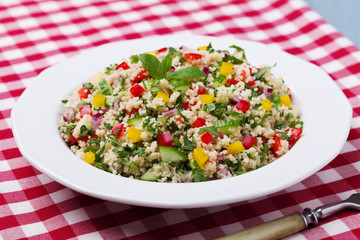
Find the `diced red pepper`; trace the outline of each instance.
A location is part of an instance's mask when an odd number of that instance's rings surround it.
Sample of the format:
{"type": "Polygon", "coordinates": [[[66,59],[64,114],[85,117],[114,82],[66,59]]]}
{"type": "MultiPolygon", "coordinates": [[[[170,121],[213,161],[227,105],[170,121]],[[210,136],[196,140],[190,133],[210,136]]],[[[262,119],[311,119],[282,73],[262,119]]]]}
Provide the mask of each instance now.
{"type": "Polygon", "coordinates": [[[245,71],[243,69],[240,74],[242,76],[244,80],[248,77],[245,71]]]}
{"type": "Polygon", "coordinates": [[[113,127],[111,131],[111,133],[113,133],[117,130],[121,130],[117,132],[117,138],[119,138],[121,136],[124,131],[124,125],[121,123],[116,122],[113,127]]]}
{"type": "Polygon", "coordinates": [[[174,120],[179,123],[183,123],[184,122],[183,118],[179,115],[178,115],[174,117],[174,120]]]}
{"type": "Polygon", "coordinates": [[[243,141],[242,142],[242,143],[246,150],[247,149],[248,149],[252,147],[257,143],[257,139],[256,141],[255,137],[248,135],[247,135],[243,141]]]}
{"type": "Polygon", "coordinates": [[[173,140],[171,136],[171,134],[168,130],[168,132],[166,132],[158,134],[158,139],[157,137],[158,143],[159,146],[163,146],[172,147],[173,145],[173,140]]]}
{"type": "Polygon", "coordinates": [[[239,110],[240,110],[245,114],[248,110],[250,107],[250,103],[245,100],[241,100],[236,104],[236,108],[239,110]]]}
{"type": "Polygon", "coordinates": [[[193,104],[189,104],[192,106],[195,106],[197,104],[197,100],[196,102],[195,100],[193,104]]]}
{"type": "Polygon", "coordinates": [[[205,94],[207,92],[206,88],[205,88],[201,86],[199,86],[198,91],[198,95],[205,94]]]}
{"type": "Polygon", "coordinates": [[[206,125],[206,120],[202,118],[198,118],[193,122],[192,127],[197,128],[201,127],[206,125]]]}
{"type": "Polygon", "coordinates": [[[185,102],[181,104],[181,107],[186,110],[189,108],[189,102],[185,102]]]}
{"type": "Polygon", "coordinates": [[[147,78],[147,76],[145,76],[146,70],[142,65],[141,67],[142,69],[132,81],[131,79],[131,82],[132,84],[137,83],[141,81],[142,81],[142,80],[147,78]]]}
{"type": "Polygon", "coordinates": [[[90,107],[90,105],[87,105],[83,106],[80,110],[80,115],[81,119],[84,115],[92,115],[91,105],[90,107]]]}
{"type": "Polygon", "coordinates": [[[247,84],[251,87],[252,87],[256,84],[254,80],[250,80],[252,81],[248,81],[247,84]]]}
{"type": "Polygon", "coordinates": [[[259,94],[263,94],[263,89],[261,87],[257,87],[259,94]]]}
{"type": "Polygon", "coordinates": [[[249,69],[250,77],[252,74],[252,68],[250,66],[249,69]]]}
{"type": "Polygon", "coordinates": [[[183,55],[186,60],[194,61],[195,60],[201,59],[203,56],[204,55],[193,53],[186,53],[183,55]]]}
{"type": "Polygon", "coordinates": [[[276,153],[281,147],[281,138],[276,134],[275,133],[274,137],[273,152],[276,157],[277,155],[277,153],[276,153]]]}
{"type": "Polygon", "coordinates": [[[289,143],[290,149],[300,138],[302,133],[302,129],[297,128],[293,127],[295,128],[291,128],[292,132],[292,134],[290,138],[289,143]]]}
{"type": "Polygon", "coordinates": [[[134,114],[139,111],[139,108],[132,108],[132,110],[131,111],[126,113],[129,117],[133,114],[134,114]]]}
{"type": "Polygon", "coordinates": [[[226,81],[226,85],[235,85],[240,81],[238,81],[234,79],[227,79],[226,81]]]}
{"type": "Polygon", "coordinates": [[[76,143],[76,139],[72,136],[74,135],[70,135],[69,138],[68,142],[67,143],[71,146],[75,144],[76,143]]]}
{"type": "Polygon", "coordinates": [[[206,144],[208,144],[212,142],[214,138],[209,132],[205,132],[207,133],[204,133],[201,137],[202,142],[206,144]]]}
{"type": "Polygon", "coordinates": [[[84,136],[86,137],[81,137],[75,138],[76,142],[82,141],[87,142],[89,140],[88,136],[84,136]]]}
{"type": "Polygon", "coordinates": [[[165,47],[160,49],[157,51],[159,53],[167,51],[167,48],[165,47]]]}
{"type": "Polygon", "coordinates": [[[118,70],[121,68],[125,70],[129,69],[130,68],[126,62],[122,62],[122,63],[118,65],[115,69],[118,70]]]}
{"type": "Polygon", "coordinates": [[[135,84],[131,87],[129,91],[130,91],[130,92],[134,97],[138,97],[143,93],[145,89],[138,84],[137,83],[135,84]]]}
{"type": "Polygon", "coordinates": [[[82,99],[86,99],[90,93],[90,90],[84,87],[83,87],[78,90],[78,94],[81,100],[82,99]]]}

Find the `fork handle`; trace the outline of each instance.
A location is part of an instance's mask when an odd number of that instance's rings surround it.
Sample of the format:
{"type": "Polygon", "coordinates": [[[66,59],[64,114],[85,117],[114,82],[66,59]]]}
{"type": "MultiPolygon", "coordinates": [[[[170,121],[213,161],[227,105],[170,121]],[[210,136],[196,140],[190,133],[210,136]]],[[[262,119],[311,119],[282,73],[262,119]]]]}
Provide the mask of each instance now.
{"type": "Polygon", "coordinates": [[[307,228],[307,225],[304,220],[302,215],[298,212],[271,221],[234,233],[217,239],[220,240],[239,240],[243,239],[250,240],[268,240],[279,239],[285,237],[303,230],[307,228]]]}

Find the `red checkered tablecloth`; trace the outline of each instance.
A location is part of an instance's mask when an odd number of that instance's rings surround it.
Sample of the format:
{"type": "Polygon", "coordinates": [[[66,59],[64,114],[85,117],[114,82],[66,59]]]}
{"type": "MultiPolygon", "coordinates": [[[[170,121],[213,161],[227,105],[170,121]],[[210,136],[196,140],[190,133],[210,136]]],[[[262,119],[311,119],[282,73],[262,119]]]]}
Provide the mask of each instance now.
{"type": "MultiPolygon", "coordinates": [[[[0,239],[175,239],[212,239],[310,207],[311,208],[341,200],[360,190],[360,51],[351,42],[325,21],[301,0],[242,1],[222,0],[178,1],[144,0],[135,1],[67,0],[56,1],[0,0],[0,239]],[[348,98],[353,108],[352,127],[347,141],[340,154],[331,163],[315,174],[301,182],[280,192],[251,201],[208,208],[177,210],[147,208],[109,202],[80,194],[57,183],[31,166],[20,153],[15,143],[11,128],[10,113],[18,97],[42,70],[83,50],[114,41],[139,38],[144,36],[168,34],[183,31],[197,34],[218,36],[231,35],[237,38],[261,42],[278,48],[318,65],[330,75],[348,98]]],[[[344,211],[321,222],[319,226],[290,237],[290,239],[360,239],[360,212],[344,211]]]]}

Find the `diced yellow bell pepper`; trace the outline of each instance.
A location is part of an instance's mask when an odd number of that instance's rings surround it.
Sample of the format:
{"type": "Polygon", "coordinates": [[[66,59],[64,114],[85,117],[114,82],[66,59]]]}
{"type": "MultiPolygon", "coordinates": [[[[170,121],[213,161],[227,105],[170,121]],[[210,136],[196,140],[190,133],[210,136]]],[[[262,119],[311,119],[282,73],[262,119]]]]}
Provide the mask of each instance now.
{"type": "Polygon", "coordinates": [[[220,75],[228,76],[228,75],[232,74],[233,69],[233,65],[232,63],[224,62],[223,61],[220,71],[220,75]]]}
{"type": "Polygon", "coordinates": [[[197,164],[201,167],[208,159],[209,158],[204,151],[202,147],[200,147],[196,148],[193,152],[193,157],[197,164]]]}
{"type": "Polygon", "coordinates": [[[207,46],[202,46],[197,48],[199,49],[197,50],[206,50],[207,48],[207,46]]]}
{"type": "Polygon", "coordinates": [[[95,159],[95,153],[91,152],[86,152],[85,155],[85,161],[89,164],[94,165],[95,161],[94,163],[95,159]]]}
{"type": "Polygon", "coordinates": [[[168,103],[169,101],[169,94],[166,93],[162,91],[159,91],[157,94],[158,99],[159,98],[162,98],[164,102],[164,103],[168,103]]]}
{"type": "Polygon", "coordinates": [[[269,111],[271,109],[272,105],[273,104],[269,101],[264,99],[265,100],[262,100],[261,104],[263,109],[267,111],[269,111]]]}
{"type": "Polygon", "coordinates": [[[280,96],[281,104],[285,105],[286,106],[290,106],[291,104],[291,100],[289,95],[283,95],[285,96],[280,96]]]}
{"type": "Polygon", "coordinates": [[[157,57],[157,55],[156,51],[148,51],[150,52],[145,52],[145,54],[149,54],[154,56],[157,57]]]}
{"type": "Polygon", "coordinates": [[[133,143],[141,141],[141,132],[137,129],[135,127],[132,127],[128,130],[127,134],[131,141],[135,142],[133,143]]]}
{"type": "Polygon", "coordinates": [[[204,104],[209,104],[213,102],[214,100],[214,95],[212,94],[203,94],[201,95],[200,96],[201,102],[204,104]]]}
{"type": "Polygon", "coordinates": [[[239,141],[236,142],[226,147],[229,154],[236,154],[244,151],[244,147],[242,143],[239,141]]]}
{"type": "Polygon", "coordinates": [[[105,95],[94,95],[93,99],[93,103],[95,107],[101,107],[105,106],[105,97],[106,99],[105,95]]]}

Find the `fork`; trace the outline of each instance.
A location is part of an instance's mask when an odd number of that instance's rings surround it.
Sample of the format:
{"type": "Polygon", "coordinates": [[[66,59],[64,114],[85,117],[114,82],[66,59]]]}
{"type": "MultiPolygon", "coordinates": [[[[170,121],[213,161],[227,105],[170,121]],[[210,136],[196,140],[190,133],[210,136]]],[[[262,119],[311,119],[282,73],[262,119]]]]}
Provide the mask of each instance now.
{"type": "Polygon", "coordinates": [[[312,227],[317,225],[320,219],[325,218],[338,212],[345,209],[353,209],[360,210],[360,193],[356,193],[351,195],[348,199],[335,203],[322,206],[317,208],[313,210],[309,208],[305,208],[302,214],[297,212],[250,228],[219,238],[217,240],[238,240],[242,239],[251,240],[270,240],[279,239],[293,234],[301,231],[309,227],[312,227]]]}

